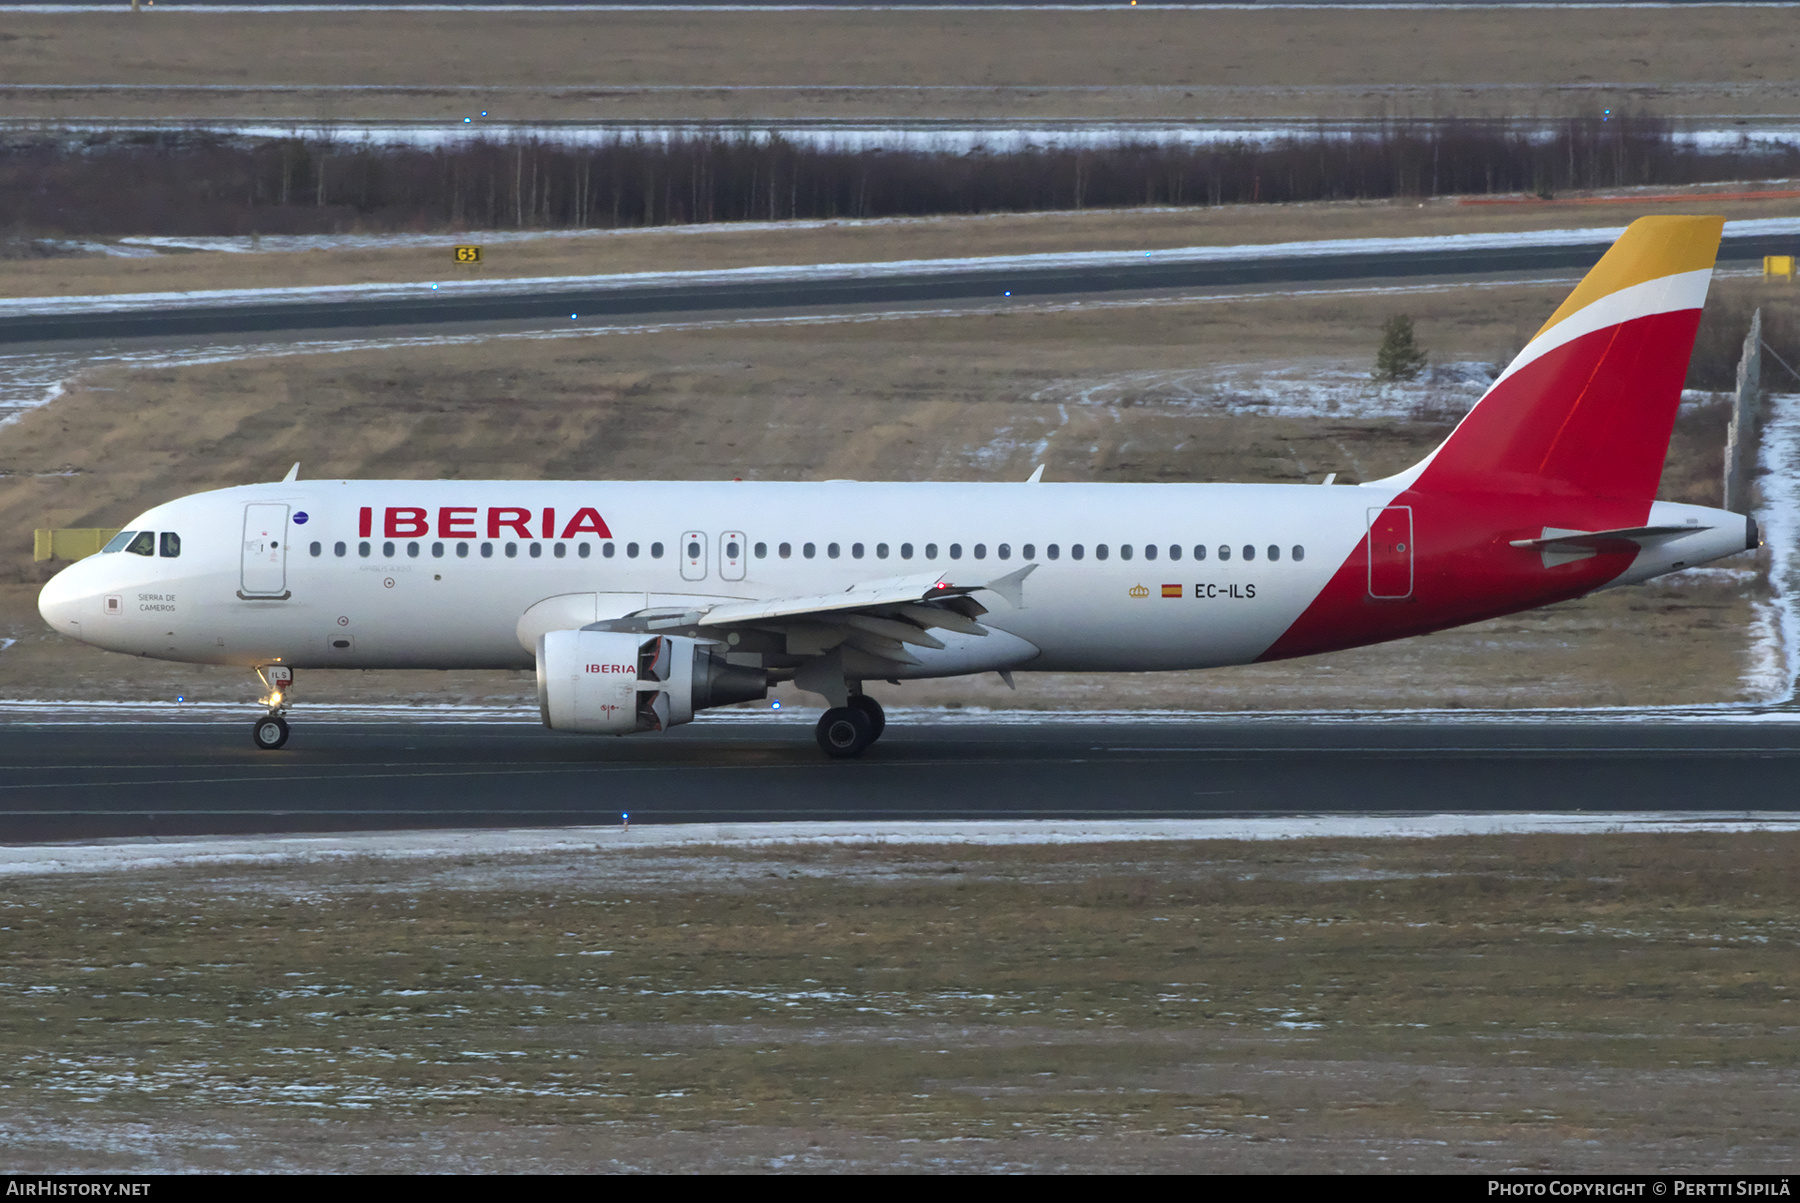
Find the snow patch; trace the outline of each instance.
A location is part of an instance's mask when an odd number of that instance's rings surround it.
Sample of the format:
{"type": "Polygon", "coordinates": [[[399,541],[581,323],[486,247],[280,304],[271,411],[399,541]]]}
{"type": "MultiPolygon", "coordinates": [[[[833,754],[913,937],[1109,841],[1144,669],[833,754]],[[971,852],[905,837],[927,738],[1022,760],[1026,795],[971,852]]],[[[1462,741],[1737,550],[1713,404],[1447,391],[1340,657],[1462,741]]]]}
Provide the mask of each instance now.
{"type": "Polygon", "coordinates": [[[356,860],[421,861],[466,857],[590,854],[644,849],[861,845],[1045,845],[1212,840],[1357,839],[1420,839],[1470,835],[1745,832],[1800,832],[1800,812],[1706,812],[1668,813],[1613,812],[1576,814],[1307,815],[1183,820],[1105,820],[707,823],[514,830],[405,832],[317,836],[208,838],[184,840],[135,839],[88,845],[70,844],[0,847],[0,878],[303,864],[330,864],[356,860]]]}
{"type": "Polygon", "coordinates": [[[1769,554],[1768,581],[1775,594],[1773,601],[1756,603],[1756,643],[1745,679],[1766,703],[1788,703],[1794,699],[1796,679],[1800,674],[1800,394],[1766,394],[1758,458],[1760,473],[1756,480],[1762,503],[1755,516],[1769,554]]]}

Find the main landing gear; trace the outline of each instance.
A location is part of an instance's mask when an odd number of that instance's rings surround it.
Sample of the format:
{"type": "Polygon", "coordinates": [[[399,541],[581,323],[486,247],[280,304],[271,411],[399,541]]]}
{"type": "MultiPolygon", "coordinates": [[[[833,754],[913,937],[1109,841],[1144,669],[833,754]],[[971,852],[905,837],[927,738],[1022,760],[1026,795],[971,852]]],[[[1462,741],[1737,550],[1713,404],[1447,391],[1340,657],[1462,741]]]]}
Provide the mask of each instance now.
{"type": "Polygon", "coordinates": [[[252,724],[252,740],[260,750],[277,750],[286,743],[290,733],[289,725],[282,716],[287,708],[286,696],[293,683],[293,670],[282,666],[269,666],[256,669],[259,677],[269,689],[268,695],[259,700],[268,707],[268,713],[252,724]]]}
{"type": "Polygon", "coordinates": [[[885,714],[879,703],[868,695],[857,694],[849,697],[847,706],[828,709],[821,718],[816,729],[816,736],[821,749],[831,758],[846,759],[858,757],[880,737],[885,728],[885,714]]]}

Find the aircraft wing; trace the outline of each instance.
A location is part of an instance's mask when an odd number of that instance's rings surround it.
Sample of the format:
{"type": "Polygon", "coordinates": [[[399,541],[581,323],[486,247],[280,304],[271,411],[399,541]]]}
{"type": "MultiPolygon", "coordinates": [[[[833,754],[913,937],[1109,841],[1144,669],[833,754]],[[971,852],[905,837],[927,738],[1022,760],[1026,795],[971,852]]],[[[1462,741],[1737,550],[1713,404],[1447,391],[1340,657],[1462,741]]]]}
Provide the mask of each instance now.
{"type": "Polygon", "coordinates": [[[942,650],[947,645],[933,630],[984,638],[990,631],[977,620],[989,610],[971,595],[987,590],[1022,608],[1024,581],[1037,566],[1034,562],[996,579],[964,578],[952,572],[877,579],[856,584],[840,592],[777,598],[722,602],[707,609],[634,615],[594,625],[601,628],[652,631],[686,629],[722,638],[733,633],[761,632],[763,638],[775,638],[780,654],[804,660],[844,652],[860,653],[873,660],[872,670],[922,663],[908,647],[942,650]]]}
{"type": "Polygon", "coordinates": [[[839,593],[728,603],[724,603],[704,613],[697,623],[702,626],[717,627],[765,622],[772,620],[828,616],[881,607],[922,603],[974,592],[972,587],[954,585],[937,574],[885,579],[858,584],[839,593]]]}

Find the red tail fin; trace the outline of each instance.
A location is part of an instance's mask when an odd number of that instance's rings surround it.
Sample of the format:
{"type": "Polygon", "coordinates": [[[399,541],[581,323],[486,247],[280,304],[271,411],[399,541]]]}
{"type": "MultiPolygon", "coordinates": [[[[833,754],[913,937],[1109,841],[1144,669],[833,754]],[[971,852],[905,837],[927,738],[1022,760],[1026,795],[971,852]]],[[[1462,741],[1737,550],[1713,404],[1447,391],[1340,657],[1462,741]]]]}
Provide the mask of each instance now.
{"type": "Polygon", "coordinates": [[[1723,225],[1722,217],[1646,217],[1633,222],[1443,444],[1421,464],[1383,483],[1433,491],[1582,494],[1623,499],[1653,499],[1659,482],[1723,225]]]}

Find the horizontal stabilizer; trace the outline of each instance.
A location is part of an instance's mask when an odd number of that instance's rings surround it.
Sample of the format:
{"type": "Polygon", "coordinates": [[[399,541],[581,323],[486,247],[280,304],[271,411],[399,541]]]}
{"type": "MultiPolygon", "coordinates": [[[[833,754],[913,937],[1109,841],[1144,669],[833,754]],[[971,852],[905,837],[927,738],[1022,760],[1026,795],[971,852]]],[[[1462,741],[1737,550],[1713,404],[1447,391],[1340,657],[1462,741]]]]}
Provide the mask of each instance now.
{"type": "Polygon", "coordinates": [[[1517,548],[1540,551],[1545,569],[1591,557],[1601,552],[1613,553],[1636,552],[1647,546],[1670,538],[1698,533],[1712,528],[1695,525],[1670,526],[1665,525],[1590,531],[1544,528],[1540,539],[1510,540],[1510,545],[1517,548]]]}
{"type": "Polygon", "coordinates": [[[1712,528],[1697,526],[1647,526],[1592,532],[1546,528],[1543,537],[1536,539],[1512,540],[1510,546],[1521,548],[1562,551],[1623,550],[1608,546],[1624,541],[1640,546],[1672,536],[1696,533],[1712,528]]]}

